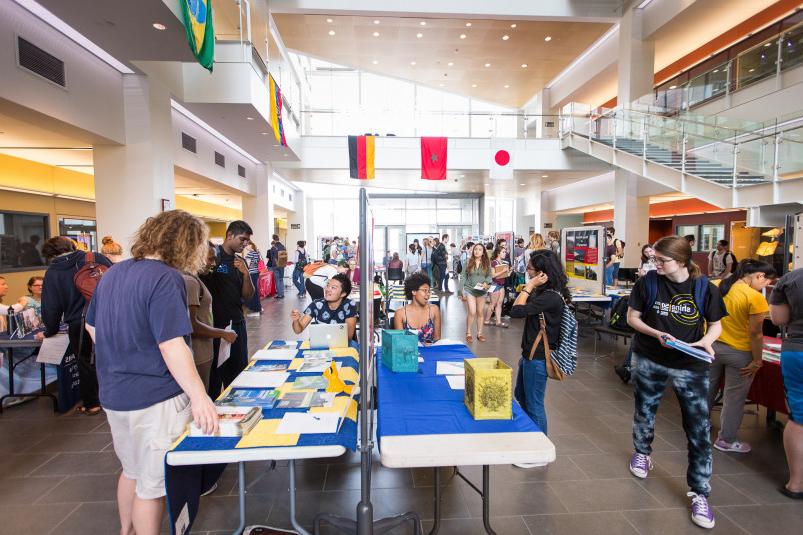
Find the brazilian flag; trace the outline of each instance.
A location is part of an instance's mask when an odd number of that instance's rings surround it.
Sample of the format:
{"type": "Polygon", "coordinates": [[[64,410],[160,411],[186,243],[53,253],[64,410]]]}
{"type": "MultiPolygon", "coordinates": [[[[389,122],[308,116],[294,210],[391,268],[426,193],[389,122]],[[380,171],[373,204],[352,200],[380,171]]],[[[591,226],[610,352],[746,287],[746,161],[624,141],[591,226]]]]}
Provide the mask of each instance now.
{"type": "Polygon", "coordinates": [[[187,38],[191,50],[200,64],[211,72],[214,64],[214,36],[211,0],[181,0],[181,4],[187,38]]]}

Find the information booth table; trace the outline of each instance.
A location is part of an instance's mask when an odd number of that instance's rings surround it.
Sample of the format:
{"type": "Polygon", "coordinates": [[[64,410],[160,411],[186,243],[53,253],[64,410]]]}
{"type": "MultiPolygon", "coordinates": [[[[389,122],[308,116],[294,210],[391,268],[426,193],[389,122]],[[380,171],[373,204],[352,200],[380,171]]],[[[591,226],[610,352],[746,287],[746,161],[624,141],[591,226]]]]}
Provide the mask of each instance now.
{"type": "Polygon", "coordinates": [[[484,525],[487,533],[494,534],[490,524],[490,465],[521,463],[546,464],[555,461],[555,446],[527,415],[514,399],[513,404],[513,418],[509,420],[473,420],[464,403],[464,390],[453,390],[449,385],[445,375],[436,375],[437,361],[461,362],[466,358],[475,358],[466,345],[444,345],[419,348],[422,359],[418,373],[395,373],[380,364],[381,355],[377,356],[378,395],[377,399],[378,421],[377,433],[382,465],[391,468],[434,468],[435,486],[434,516],[435,524],[430,534],[437,533],[440,523],[441,485],[439,467],[483,466],[482,490],[478,488],[457,470],[457,474],[482,496],[484,525]]]}

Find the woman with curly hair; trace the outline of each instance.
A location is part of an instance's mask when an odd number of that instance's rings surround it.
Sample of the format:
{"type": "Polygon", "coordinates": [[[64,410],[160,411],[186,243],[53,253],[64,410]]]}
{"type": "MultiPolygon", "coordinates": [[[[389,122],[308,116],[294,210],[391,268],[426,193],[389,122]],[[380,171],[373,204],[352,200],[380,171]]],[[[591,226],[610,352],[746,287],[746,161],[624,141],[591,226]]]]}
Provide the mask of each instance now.
{"type": "Polygon", "coordinates": [[[118,263],[104,275],[97,287],[87,313],[86,327],[96,344],[96,359],[101,402],[107,414],[115,452],[122,466],[117,489],[118,509],[123,533],[159,534],[164,508],[164,457],[167,450],[192,420],[207,433],[216,432],[218,427],[215,408],[196,369],[192,352],[187,342],[193,330],[188,313],[187,297],[182,272],[198,273],[207,263],[208,228],[202,220],[182,210],[171,210],[150,218],[139,228],[131,248],[132,258],[118,263]]]}
{"type": "Polygon", "coordinates": [[[489,259],[487,255],[485,246],[481,243],[477,243],[471,248],[458,292],[467,309],[466,328],[465,338],[467,343],[472,343],[472,327],[476,320],[477,326],[477,339],[481,342],[487,341],[482,333],[484,313],[485,295],[490,284],[492,272],[489,259]]]}
{"type": "Polygon", "coordinates": [[[405,296],[410,303],[394,313],[394,330],[407,329],[417,331],[420,344],[429,345],[441,339],[441,316],[439,306],[428,303],[431,291],[430,281],[425,273],[419,272],[408,277],[405,281],[405,296]]]}

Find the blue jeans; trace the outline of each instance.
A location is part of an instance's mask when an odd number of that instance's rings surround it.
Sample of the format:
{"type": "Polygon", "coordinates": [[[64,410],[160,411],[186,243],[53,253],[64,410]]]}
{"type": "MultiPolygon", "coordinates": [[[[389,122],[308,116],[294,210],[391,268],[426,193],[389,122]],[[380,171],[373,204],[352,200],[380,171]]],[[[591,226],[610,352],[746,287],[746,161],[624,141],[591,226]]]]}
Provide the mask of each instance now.
{"type": "Polygon", "coordinates": [[[273,272],[275,285],[276,289],[276,298],[284,298],[284,268],[276,267],[272,267],[271,270],[273,272]]]}
{"type": "Polygon", "coordinates": [[[305,286],[305,282],[303,269],[294,269],[293,274],[293,283],[297,290],[300,296],[304,296],[306,293],[305,286]]]}
{"type": "Polygon", "coordinates": [[[654,438],[655,415],[668,382],[671,382],[682,412],[682,425],[687,437],[688,460],[687,475],[687,484],[693,492],[707,497],[710,492],[710,480],[712,473],[713,454],[710,438],[709,406],[708,402],[709,376],[708,370],[701,372],[669,368],[656,363],[633,352],[632,379],[634,386],[635,406],[633,428],[634,449],[639,453],[650,455],[652,451],[651,444],[654,438]]]}
{"type": "Polygon", "coordinates": [[[613,264],[609,266],[606,266],[604,272],[604,282],[606,286],[612,286],[614,282],[615,277],[615,273],[618,267],[618,264],[613,264]]]}
{"type": "Polygon", "coordinates": [[[421,270],[427,273],[429,279],[431,283],[430,285],[431,289],[434,285],[432,283],[432,264],[425,263],[421,263],[421,270]]]}
{"type": "Polygon", "coordinates": [[[545,360],[520,358],[514,394],[516,399],[525,411],[543,432],[547,435],[547,419],[544,402],[547,380],[547,374],[545,360]]]}
{"type": "Polygon", "coordinates": [[[262,308],[261,301],[259,293],[258,286],[259,273],[249,273],[250,278],[254,288],[254,294],[251,299],[250,298],[246,304],[247,306],[252,312],[261,312],[262,308]]]}

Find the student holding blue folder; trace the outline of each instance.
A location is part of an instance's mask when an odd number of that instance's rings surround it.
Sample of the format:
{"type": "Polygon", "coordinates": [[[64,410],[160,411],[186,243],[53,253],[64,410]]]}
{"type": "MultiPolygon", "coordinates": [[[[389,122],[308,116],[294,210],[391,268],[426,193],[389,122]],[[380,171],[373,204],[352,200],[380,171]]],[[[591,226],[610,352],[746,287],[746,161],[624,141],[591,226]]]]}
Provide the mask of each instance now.
{"type": "Polygon", "coordinates": [[[691,356],[671,346],[676,340],[704,350],[713,357],[712,345],[723,331],[719,320],[727,314],[719,289],[708,281],[692,261],[692,251],[687,240],[678,236],[668,236],[654,244],[656,271],[651,271],[637,281],[629,300],[628,323],[636,332],[633,343],[633,378],[635,401],[633,430],[634,452],[630,461],[630,471],[635,477],[646,478],[653,466],[651,458],[656,413],[667,384],[670,380],[682,410],[682,422],[688,443],[687,485],[691,488],[687,495],[690,500],[691,520],[698,526],[709,529],[715,526],[713,511],[708,503],[713,457],[711,442],[708,401],[709,379],[709,362],[691,356]]]}

